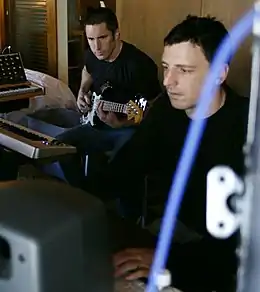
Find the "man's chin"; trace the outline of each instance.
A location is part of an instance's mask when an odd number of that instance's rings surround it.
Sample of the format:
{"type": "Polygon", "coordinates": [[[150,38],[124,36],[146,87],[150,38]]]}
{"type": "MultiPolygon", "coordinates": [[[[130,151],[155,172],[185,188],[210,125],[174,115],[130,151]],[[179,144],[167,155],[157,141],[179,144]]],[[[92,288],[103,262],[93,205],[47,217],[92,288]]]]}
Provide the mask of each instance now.
{"type": "Polygon", "coordinates": [[[106,59],[104,55],[95,55],[98,60],[105,60],[106,59]]]}
{"type": "Polygon", "coordinates": [[[179,100],[174,99],[170,98],[170,102],[173,108],[181,110],[186,110],[187,108],[187,107],[184,103],[179,100]]]}

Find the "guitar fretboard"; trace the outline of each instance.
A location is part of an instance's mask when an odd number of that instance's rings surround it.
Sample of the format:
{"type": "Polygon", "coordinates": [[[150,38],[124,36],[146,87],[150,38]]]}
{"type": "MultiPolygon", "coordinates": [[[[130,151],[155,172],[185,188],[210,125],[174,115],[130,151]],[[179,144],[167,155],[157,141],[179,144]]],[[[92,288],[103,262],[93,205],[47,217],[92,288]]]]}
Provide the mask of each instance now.
{"type": "Polygon", "coordinates": [[[102,101],[103,103],[103,107],[101,108],[105,111],[108,111],[122,113],[127,113],[127,106],[124,104],[117,103],[108,101],[102,101]]]}

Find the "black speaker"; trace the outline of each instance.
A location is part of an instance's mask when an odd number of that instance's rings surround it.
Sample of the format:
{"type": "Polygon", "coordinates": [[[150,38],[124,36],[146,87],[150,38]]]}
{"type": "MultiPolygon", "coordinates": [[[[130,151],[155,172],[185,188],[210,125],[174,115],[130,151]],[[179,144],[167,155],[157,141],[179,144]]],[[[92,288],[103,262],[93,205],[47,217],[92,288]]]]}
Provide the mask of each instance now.
{"type": "Polygon", "coordinates": [[[85,292],[89,291],[102,292],[113,292],[112,262],[110,258],[110,250],[108,242],[108,235],[107,220],[104,206],[98,199],[78,189],[73,188],[63,183],[48,181],[33,181],[13,181],[0,184],[0,292],[85,292]]]}

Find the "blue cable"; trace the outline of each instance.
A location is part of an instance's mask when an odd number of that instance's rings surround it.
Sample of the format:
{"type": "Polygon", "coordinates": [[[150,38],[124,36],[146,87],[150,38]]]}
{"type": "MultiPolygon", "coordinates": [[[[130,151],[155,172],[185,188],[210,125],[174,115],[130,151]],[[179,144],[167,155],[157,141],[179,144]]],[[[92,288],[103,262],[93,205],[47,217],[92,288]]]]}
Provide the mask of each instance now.
{"type": "Polygon", "coordinates": [[[252,26],[254,17],[256,12],[252,9],[240,19],[232,29],[227,37],[224,39],[217,52],[212,63],[210,70],[205,80],[200,96],[197,108],[196,107],[195,117],[190,124],[185,142],[172,183],[165,212],[163,218],[157,246],[153,263],[149,277],[146,292],[152,292],[157,291],[155,278],[159,273],[165,269],[167,257],[169,253],[172,238],[175,228],[177,217],[184,193],[186,184],[197,152],[204,129],[206,125],[207,119],[200,117],[205,117],[213,98],[217,91],[216,81],[219,77],[223,69],[224,64],[226,64],[229,59],[237,49],[241,43],[250,33],[252,26]]]}

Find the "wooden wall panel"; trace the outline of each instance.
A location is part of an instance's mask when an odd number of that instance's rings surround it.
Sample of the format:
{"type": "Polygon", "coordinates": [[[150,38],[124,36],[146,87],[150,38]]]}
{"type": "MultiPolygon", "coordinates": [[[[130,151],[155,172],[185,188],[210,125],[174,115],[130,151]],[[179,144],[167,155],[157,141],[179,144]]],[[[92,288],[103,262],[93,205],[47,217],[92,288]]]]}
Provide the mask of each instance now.
{"type": "Polygon", "coordinates": [[[47,24],[47,36],[48,56],[48,73],[54,77],[58,76],[58,62],[57,39],[57,11],[58,13],[57,6],[57,1],[51,0],[47,0],[46,5],[47,3],[47,20],[46,18],[47,24]]]}
{"type": "Polygon", "coordinates": [[[4,0],[0,0],[0,53],[3,50],[5,45],[6,45],[5,40],[5,13],[4,0]]]}
{"type": "MultiPolygon", "coordinates": [[[[77,6],[79,18],[80,20],[84,19],[87,9],[90,6],[95,7],[99,7],[100,5],[100,1],[98,0],[76,0],[77,2],[77,6]]],[[[116,0],[103,0],[106,6],[113,10],[115,13],[116,9],[116,0]]]]}
{"type": "Polygon", "coordinates": [[[122,38],[123,39],[132,43],[150,55],[159,65],[161,62],[161,56],[163,48],[163,40],[169,30],[180,21],[188,14],[199,14],[201,9],[201,0],[183,0],[179,1],[167,0],[123,0],[117,0],[117,14],[119,21],[121,30],[122,38]]]}
{"type": "MultiPolygon", "coordinates": [[[[147,53],[156,61],[160,69],[160,61],[163,48],[163,39],[167,32],[176,24],[183,19],[187,14],[206,15],[210,14],[217,17],[220,20],[229,28],[250,8],[255,0],[183,0],[179,1],[167,0],[126,0],[117,0],[117,14],[121,28],[122,38],[136,45],[147,53]]],[[[235,57],[231,67],[229,82],[232,86],[242,94],[249,95],[250,83],[251,57],[250,52],[251,40],[249,37],[246,42],[240,48],[235,57]]]]}
{"type": "MultiPolygon", "coordinates": [[[[254,0],[220,0],[216,1],[212,0],[202,0],[202,15],[209,15],[215,16],[226,25],[227,28],[230,28],[252,7],[254,0]]],[[[251,44],[252,40],[249,36],[246,41],[240,47],[235,56],[231,64],[231,68],[228,81],[230,85],[240,93],[249,96],[250,91],[251,75],[251,44]]]]}

